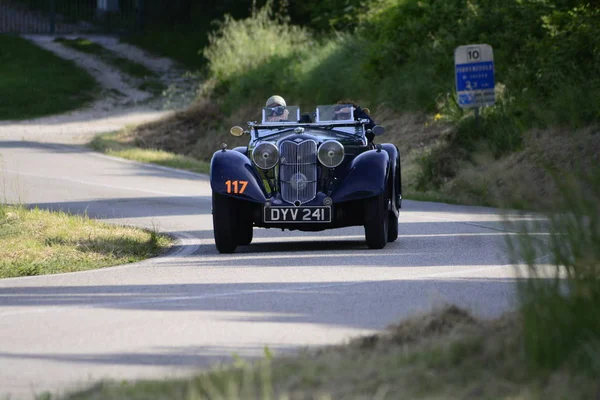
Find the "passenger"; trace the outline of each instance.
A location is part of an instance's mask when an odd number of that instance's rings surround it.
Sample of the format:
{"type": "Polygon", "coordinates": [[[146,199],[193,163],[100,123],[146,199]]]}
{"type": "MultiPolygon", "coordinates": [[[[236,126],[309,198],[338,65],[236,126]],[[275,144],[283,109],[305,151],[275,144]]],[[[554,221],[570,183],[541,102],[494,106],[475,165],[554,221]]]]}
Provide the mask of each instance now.
{"type": "MultiPolygon", "coordinates": [[[[338,101],[334,113],[335,113],[334,120],[341,120],[350,118],[350,112],[349,107],[343,107],[350,105],[354,108],[354,119],[367,119],[369,122],[365,126],[366,129],[373,129],[376,125],[375,121],[371,117],[368,109],[363,109],[352,101],[346,100],[341,100],[343,101],[338,101]]],[[[366,135],[370,143],[374,140],[374,135],[371,133],[366,135]]]]}
{"type": "Polygon", "coordinates": [[[289,110],[287,110],[287,106],[285,101],[282,96],[276,95],[272,95],[266,102],[266,106],[267,110],[265,110],[266,114],[267,122],[272,122],[287,121],[289,116],[289,110]]]}
{"type": "Polygon", "coordinates": [[[339,104],[334,107],[334,113],[333,120],[348,120],[351,118],[353,106],[346,104],[339,104]]]}

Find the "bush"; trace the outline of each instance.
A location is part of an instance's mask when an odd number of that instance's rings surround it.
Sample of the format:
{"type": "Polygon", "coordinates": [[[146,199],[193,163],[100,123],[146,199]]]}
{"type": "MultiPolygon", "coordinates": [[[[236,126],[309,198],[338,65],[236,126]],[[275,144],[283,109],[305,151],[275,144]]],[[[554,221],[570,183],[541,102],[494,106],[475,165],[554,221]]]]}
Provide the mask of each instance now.
{"type": "Polygon", "coordinates": [[[407,81],[423,88],[422,82],[429,82],[428,104],[422,101],[412,102],[404,100],[396,103],[406,106],[433,106],[437,94],[454,92],[452,53],[457,46],[472,43],[489,43],[495,50],[496,80],[504,84],[516,101],[511,103],[513,117],[517,115],[528,127],[556,123],[578,126],[600,118],[596,104],[600,95],[600,23],[600,9],[578,1],[553,1],[525,2],[514,0],[499,2],[491,0],[451,0],[442,2],[430,0],[385,0],[375,4],[359,27],[359,34],[372,43],[364,67],[379,79],[387,79],[391,70],[403,71],[407,81]]]}
{"type": "Polygon", "coordinates": [[[203,52],[208,61],[208,67],[211,77],[215,82],[215,92],[227,106],[237,106],[265,98],[276,92],[285,92],[286,88],[294,86],[295,80],[293,74],[296,65],[310,49],[310,37],[306,31],[300,28],[273,21],[270,7],[264,7],[253,17],[242,20],[235,20],[227,15],[217,32],[209,37],[210,44],[203,52]]]}

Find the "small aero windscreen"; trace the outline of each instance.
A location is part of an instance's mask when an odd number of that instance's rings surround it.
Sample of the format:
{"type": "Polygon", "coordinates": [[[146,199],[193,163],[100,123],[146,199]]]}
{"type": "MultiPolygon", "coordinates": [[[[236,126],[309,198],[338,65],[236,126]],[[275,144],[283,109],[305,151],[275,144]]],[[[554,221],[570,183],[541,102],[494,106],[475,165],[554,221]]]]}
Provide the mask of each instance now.
{"type": "Polygon", "coordinates": [[[300,116],[300,110],[299,106],[276,106],[272,107],[264,107],[262,110],[262,124],[277,124],[294,123],[298,123],[300,116]]]}
{"type": "Polygon", "coordinates": [[[317,106],[316,113],[316,122],[320,123],[323,122],[354,122],[354,107],[350,104],[338,104],[334,105],[325,105],[317,106]]]}

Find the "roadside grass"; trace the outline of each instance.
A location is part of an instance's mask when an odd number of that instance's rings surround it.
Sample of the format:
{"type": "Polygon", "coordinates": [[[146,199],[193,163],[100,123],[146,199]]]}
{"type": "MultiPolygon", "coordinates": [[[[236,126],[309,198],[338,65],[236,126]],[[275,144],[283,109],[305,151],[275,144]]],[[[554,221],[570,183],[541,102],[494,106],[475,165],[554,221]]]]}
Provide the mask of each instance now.
{"type": "Polygon", "coordinates": [[[98,86],[95,80],[85,71],[79,68],[71,61],[61,59],[50,52],[40,48],[27,40],[16,36],[0,35],[0,93],[4,94],[0,99],[0,120],[19,120],[61,113],[82,107],[95,99],[98,86]]]}
{"type": "Polygon", "coordinates": [[[102,223],[86,216],[70,215],[65,213],[0,204],[0,278],[28,276],[79,271],[94,269],[140,261],[163,253],[172,243],[171,239],[156,232],[102,223]]]}
{"type": "Polygon", "coordinates": [[[463,310],[450,306],[428,314],[411,318],[378,334],[356,338],[343,345],[302,351],[295,356],[274,356],[266,347],[264,359],[252,362],[235,357],[231,365],[222,365],[188,379],[128,382],[101,382],[86,390],[65,396],[64,400],[95,399],[109,398],[117,400],[150,399],[194,400],[199,399],[391,399],[405,398],[410,399],[585,399],[592,398],[598,388],[595,378],[569,370],[539,371],[529,369],[522,339],[522,323],[518,313],[508,314],[497,320],[489,321],[478,320],[463,310]]]}
{"type": "Polygon", "coordinates": [[[600,376],[600,320],[597,313],[600,308],[600,207],[597,202],[600,197],[600,167],[588,168],[575,167],[570,171],[560,171],[553,174],[560,194],[553,213],[549,213],[546,224],[549,228],[550,236],[544,241],[533,239],[531,232],[539,231],[540,226],[534,225],[523,229],[519,240],[510,242],[514,254],[525,260],[528,266],[529,278],[521,288],[520,295],[523,304],[522,311],[524,319],[525,345],[531,365],[539,369],[551,370],[567,365],[587,372],[591,375],[600,376]],[[537,263],[539,258],[546,258],[554,267],[550,274],[537,263]]]}
{"type": "Polygon", "coordinates": [[[210,169],[210,163],[193,158],[193,157],[181,155],[162,150],[158,150],[142,148],[136,146],[135,141],[128,132],[129,131],[125,130],[120,132],[115,132],[104,134],[97,136],[90,142],[89,147],[96,151],[112,156],[145,163],[148,163],[200,173],[209,173],[210,169]]]}
{"type": "Polygon", "coordinates": [[[140,89],[148,91],[155,94],[160,94],[165,88],[156,73],[145,66],[141,64],[119,56],[99,44],[83,38],[72,39],[58,38],[54,40],[66,46],[82,52],[94,55],[131,77],[141,81],[138,86],[140,89]]]}

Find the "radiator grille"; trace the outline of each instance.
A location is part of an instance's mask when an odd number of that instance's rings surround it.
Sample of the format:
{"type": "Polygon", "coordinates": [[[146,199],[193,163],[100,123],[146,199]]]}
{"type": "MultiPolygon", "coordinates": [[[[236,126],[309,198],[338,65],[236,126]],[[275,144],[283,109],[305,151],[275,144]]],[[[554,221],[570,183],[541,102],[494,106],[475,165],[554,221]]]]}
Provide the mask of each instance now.
{"type": "Polygon", "coordinates": [[[306,140],[299,143],[292,141],[286,141],[280,144],[280,181],[281,193],[283,200],[292,203],[296,202],[305,203],[310,201],[316,197],[317,185],[317,143],[313,140],[306,140]]]}

